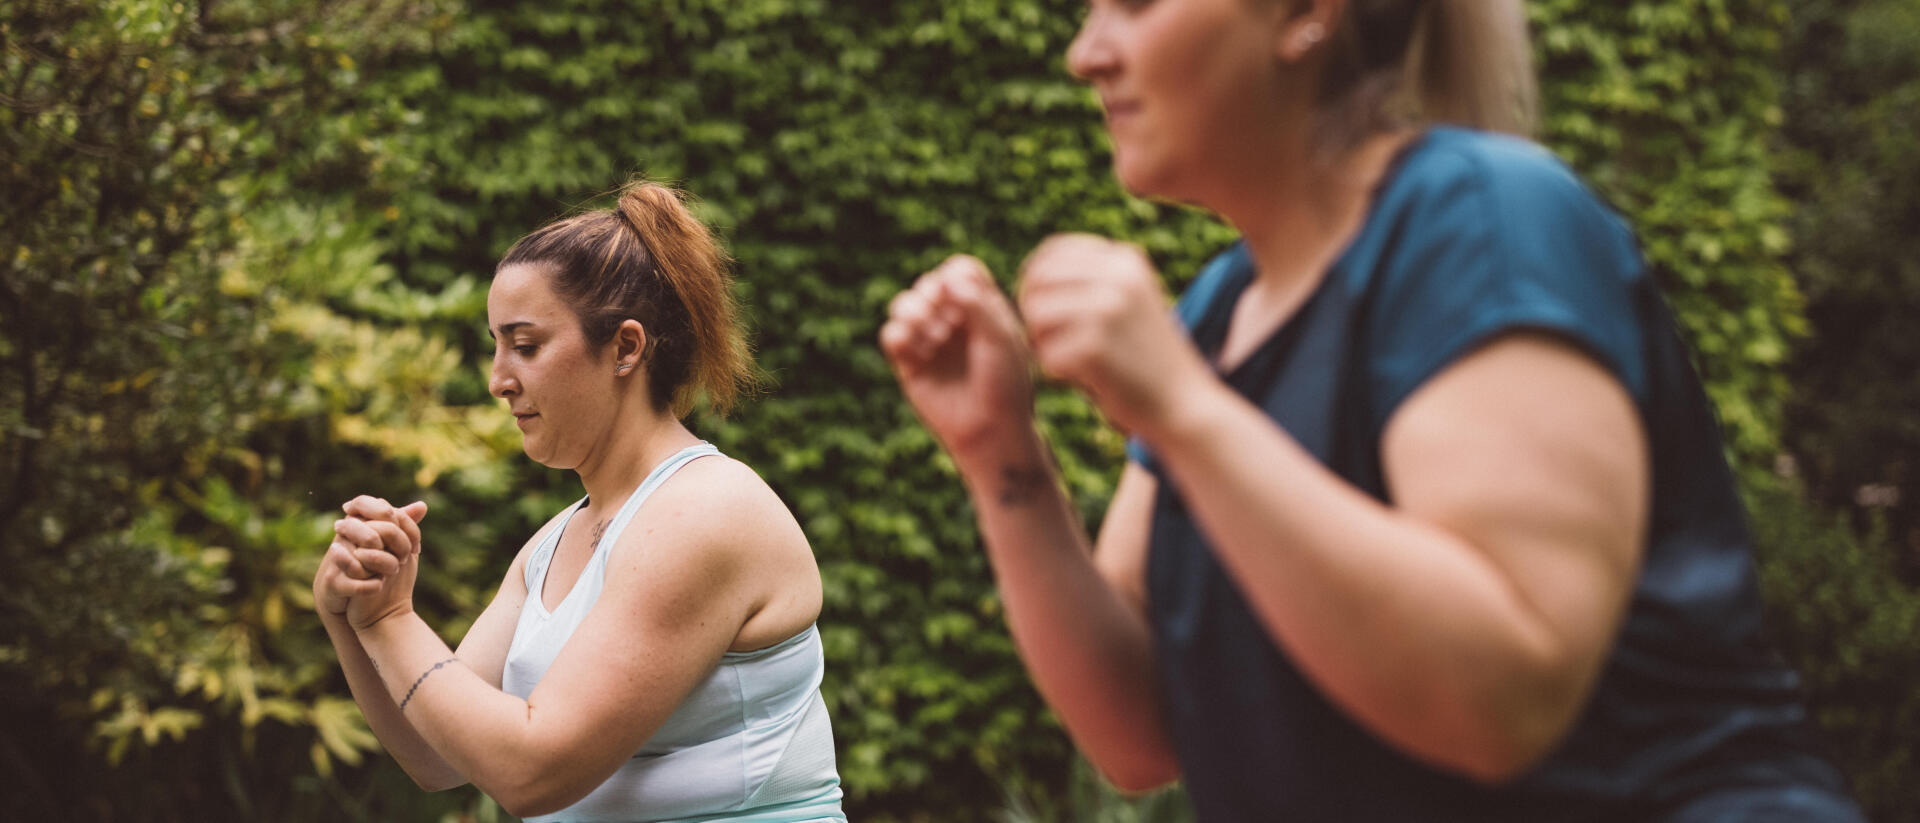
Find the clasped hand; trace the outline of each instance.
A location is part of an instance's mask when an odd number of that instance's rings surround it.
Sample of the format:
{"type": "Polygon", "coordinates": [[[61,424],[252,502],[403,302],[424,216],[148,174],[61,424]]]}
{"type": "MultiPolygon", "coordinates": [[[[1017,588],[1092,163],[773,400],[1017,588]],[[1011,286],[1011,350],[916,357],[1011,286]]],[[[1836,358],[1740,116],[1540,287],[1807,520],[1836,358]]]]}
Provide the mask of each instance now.
{"type": "Polygon", "coordinates": [[[314,586],[315,607],[325,615],[343,616],[357,632],[386,618],[411,611],[411,597],[417,575],[420,546],[419,522],[428,510],[423,501],[396,508],[383,499],[362,495],[347,502],[342,508],[346,516],[334,522],[334,535],[316,574],[314,586]]]}
{"type": "Polygon", "coordinates": [[[930,429],[957,458],[1010,434],[1009,426],[1030,425],[1032,406],[1031,368],[1084,390],[1114,425],[1130,431],[1145,431],[1162,421],[1182,379],[1212,374],[1173,318],[1155,269],[1140,248],[1085,233],[1050,236],[1022,264],[1017,313],[979,260],[963,255],[949,258],[893,300],[879,340],[910,402],[930,429]]]}

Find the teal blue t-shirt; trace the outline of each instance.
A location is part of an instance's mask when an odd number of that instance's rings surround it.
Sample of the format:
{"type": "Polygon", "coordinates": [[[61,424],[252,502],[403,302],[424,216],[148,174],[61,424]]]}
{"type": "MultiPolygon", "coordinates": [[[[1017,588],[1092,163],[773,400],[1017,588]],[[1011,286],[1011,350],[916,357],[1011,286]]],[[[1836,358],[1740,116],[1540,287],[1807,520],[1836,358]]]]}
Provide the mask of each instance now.
{"type": "MultiPolygon", "coordinates": [[[[1651,508],[1643,567],[1623,626],[1582,716],[1554,754],[1504,787],[1487,787],[1425,765],[1388,746],[1331,705],[1262,628],[1170,482],[1162,482],[1155,506],[1147,574],[1150,618],[1169,725],[1188,790],[1202,821],[1553,821],[1860,820],[1837,771],[1812,751],[1797,679],[1763,639],[1749,534],[1711,409],[1630,229],[1555,158],[1533,143],[1459,129],[1435,127],[1405,148],[1376,191],[1364,226],[1299,311],[1222,379],[1264,411],[1305,448],[1358,489],[1391,504],[1380,462],[1381,433],[1400,403],[1427,380],[1499,335],[1525,330],[1549,333],[1586,351],[1629,391],[1647,428],[1652,466],[1651,508]]],[[[1197,347],[1211,356],[1223,341],[1235,302],[1255,275],[1250,254],[1238,244],[1209,262],[1177,308],[1197,347]]],[[[1133,459],[1158,472],[1151,450],[1135,441],[1133,459]]]]}

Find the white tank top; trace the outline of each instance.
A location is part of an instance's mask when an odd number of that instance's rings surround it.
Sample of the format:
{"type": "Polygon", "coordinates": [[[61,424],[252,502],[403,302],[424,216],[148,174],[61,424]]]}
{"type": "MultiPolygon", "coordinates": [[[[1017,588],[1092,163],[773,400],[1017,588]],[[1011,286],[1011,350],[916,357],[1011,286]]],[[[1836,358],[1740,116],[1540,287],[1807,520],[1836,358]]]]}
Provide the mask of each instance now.
{"type": "MultiPolygon", "coordinates": [[[[831,729],[820,691],[824,660],[817,628],[813,626],[765,650],[725,653],[714,671],[693,689],[658,730],[615,774],[576,804],[549,815],[527,818],[528,823],[571,821],[644,823],[844,821],[831,729]]],[[[559,535],[585,499],[574,504],[525,562],[526,597],[502,672],[504,691],[526,699],[565,644],[590,611],[603,589],[609,553],[643,501],[687,462],[720,452],[708,443],[681,450],[654,469],[615,515],[575,585],[553,611],[546,610],[541,592],[559,535]]]]}

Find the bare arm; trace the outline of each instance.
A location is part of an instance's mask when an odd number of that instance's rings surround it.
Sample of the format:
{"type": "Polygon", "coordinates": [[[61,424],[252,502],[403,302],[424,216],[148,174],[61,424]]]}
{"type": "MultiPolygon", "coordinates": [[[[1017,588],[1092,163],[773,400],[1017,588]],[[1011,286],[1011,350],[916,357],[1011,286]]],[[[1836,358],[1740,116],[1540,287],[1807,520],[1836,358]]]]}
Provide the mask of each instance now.
{"type": "Polygon", "coordinates": [[[345,619],[339,616],[323,616],[323,622],[347,679],[351,694],[380,743],[416,784],[428,791],[439,791],[464,784],[467,780],[440,756],[399,711],[387,692],[376,666],[345,619]]]}
{"type": "Polygon", "coordinates": [[[1490,783],[1511,777],[1536,761],[1564,736],[1583,705],[1622,617],[1642,549],[1648,481],[1645,437],[1631,399],[1610,375],[1570,345],[1539,335],[1510,335],[1468,356],[1428,382],[1397,411],[1383,436],[1383,462],[1395,503],[1383,506],[1323,467],[1261,413],[1222,385],[1192,386],[1164,418],[1142,431],[1181,487],[1209,490],[1185,497],[1267,630],[1330,698],[1367,727],[1416,757],[1490,783]]]}
{"type": "Polygon", "coordinates": [[[570,805],[599,785],[636,751],[719,660],[771,587],[754,555],[770,540],[776,518],[761,505],[741,512],[741,496],[727,491],[751,471],[729,461],[705,460],[690,464],[645,503],[646,529],[632,528],[614,549],[602,595],[527,700],[506,694],[465,660],[455,656],[408,607],[360,627],[358,635],[380,667],[384,687],[426,741],[456,769],[518,817],[546,813],[570,805]]]}
{"type": "Polygon", "coordinates": [[[977,260],[956,256],[895,299],[880,341],[909,400],[956,461],[973,501],[1016,644],[1039,689],[1088,759],[1113,783],[1131,791],[1156,787],[1178,776],[1161,716],[1141,587],[1154,478],[1131,466],[1106,517],[1097,555],[1089,551],[1088,540],[1061,487],[1046,445],[1032,426],[1030,360],[1013,310],[977,260]]]}
{"type": "Polygon", "coordinates": [[[1017,647],[1036,685],[1085,756],[1111,783],[1126,791],[1144,791],[1164,785],[1180,775],[1165,729],[1142,590],[1147,526],[1155,480],[1138,466],[1128,465],[1104,521],[1097,552],[1092,552],[1037,433],[996,452],[969,455],[962,467],[1017,647]]]}
{"type": "MultiPolygon", "coordinates": [[[[428,791],[440,791],[466,784],[467,778],[437,753],[399,710],[394,699],[390,697],[373,660],[343,614],[322,610],[321,617],[356,702],[381,744],[420,787],[428,791]]],[[[523,572],[526,555],[555,524],[552,520],[527,543],[511,565],[496,596],[462,640],[459,655],[478,673],[498,689],[519,609],[525,597],[523,572]]],[[[370,553],[369,562],[386,562],[380,555],[393,556],[383,549],[370,553]]],[[[407,539],[417,541],[417,531],[407,532],[407,539]]]]}
{"type": "Polygon", "coordinates": [[[1158,280],[1143,251],[1088,235],[1059,235],[1041,244],[1026,262],[1020,303],[1042,369],[1085,389],[1108,417],[1148,441],[1175,484],[1189,508],[1268,634],[1329,699],[1374,733],[1412,756],[1483,781],[1504,781],[1536,761],[1564,736],[1584,704],[1625,610],[1643,546],[1649,488],[1647,447],[1637,410],[1622,386],[1597,363],[1560,338],[1519,332],[1495,340],[1436,374],[1396,409],[1381,439],[1382,462],[1393,504],[1376,501],[1322,465],[1263,413],[1224,384],[1165,312],[1158,280]]]}

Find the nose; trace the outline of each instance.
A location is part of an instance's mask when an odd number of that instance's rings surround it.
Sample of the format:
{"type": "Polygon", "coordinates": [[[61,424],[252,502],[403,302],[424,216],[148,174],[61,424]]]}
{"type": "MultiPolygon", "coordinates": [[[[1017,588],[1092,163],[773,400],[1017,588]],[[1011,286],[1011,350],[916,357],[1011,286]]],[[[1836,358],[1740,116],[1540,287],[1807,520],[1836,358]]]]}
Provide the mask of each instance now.
{"type": "Polygon", "coordinates": [[[1091,81],[1112,71],[1117,64],[1117,58],[1106,23],[1107,17],[1097,6],[1088,12],[1066,53],[1067,70],[1076,78],[1082,81],[1091,81]]]}
{"type": "Polygon", "coordinates": [[[520,392],[519,382],[501,367],[501,359],[497,355],[493,358],[490,368],[488,385],[489,393],[496,398],[506,399],[520,392]]]}

